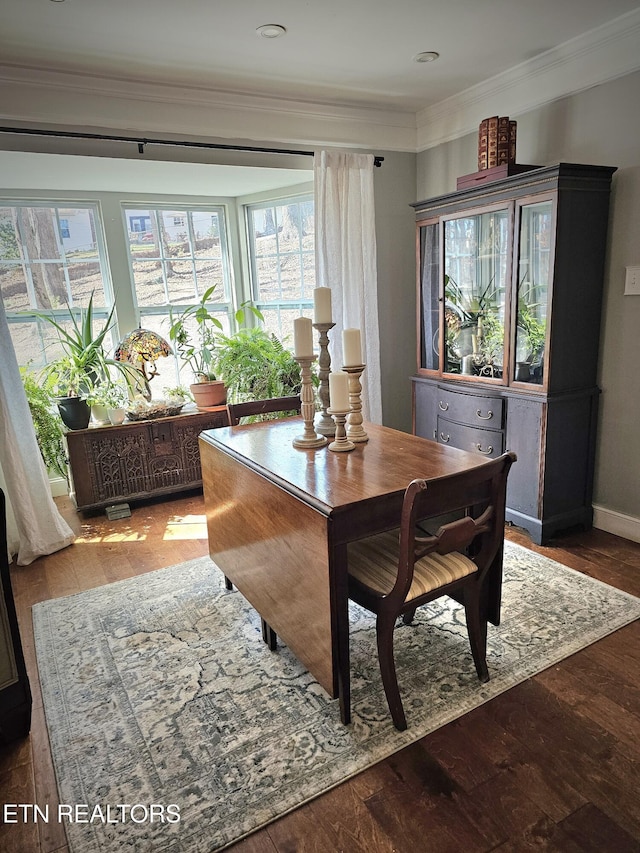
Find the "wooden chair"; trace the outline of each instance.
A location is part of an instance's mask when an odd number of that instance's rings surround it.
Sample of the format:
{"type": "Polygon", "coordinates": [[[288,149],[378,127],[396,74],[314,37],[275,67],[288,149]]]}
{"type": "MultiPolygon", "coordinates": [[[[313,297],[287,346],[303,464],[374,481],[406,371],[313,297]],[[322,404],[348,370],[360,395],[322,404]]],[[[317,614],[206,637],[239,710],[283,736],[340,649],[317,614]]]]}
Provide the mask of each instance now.
{"type": "Polygon", "coordinates": [[[293,412],[300,413],[301,409],[301,400],[299,395],[294,395],[276,398],[271,398],[263,400],[254,400],[237,403],[231,403],[227,406],[229,413],[229,420],[231,425],[238,425],[242,417],[245,417],[280,412],[293,412]]]}
{"type": "Polygon", "coordinates": [[[503,543],[507,475],[517,456],[510,452],[475,468],[430,481],[414,480],[407,487],[403,502],[400,529],[379,534],[347,545],[349,597],[376,615],[377,647],[382,680],[393,722],[397,729],[404,730],[407,726],[397,681],[393,648],[393,631],[398,616],[402,616],[405,624],[411,624],[417,607],[444,595],[450,595],[464,605],[470,645],[478,676],[483,683],[489,680],[486,658],[487,622],[485,588],[491,566],[501,569],[503,543]],[[442,525],[434,535],[423,535],[416,523],[425,519],[454,514],[460,515],[461,509],[464,515],[442,525]]]}

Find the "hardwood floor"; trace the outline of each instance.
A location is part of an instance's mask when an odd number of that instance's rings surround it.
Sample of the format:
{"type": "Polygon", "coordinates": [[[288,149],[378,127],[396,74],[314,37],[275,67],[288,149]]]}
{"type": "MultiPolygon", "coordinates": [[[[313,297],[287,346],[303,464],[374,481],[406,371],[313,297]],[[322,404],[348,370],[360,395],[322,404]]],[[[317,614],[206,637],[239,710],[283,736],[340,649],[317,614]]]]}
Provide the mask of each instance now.
{"type": "MultiPolygon", "coordinates": [[[[497,851],[640,851],[640,622],[635,622],[519,685],[235,845],[233,853],[298,853],[303,851],[361,853],[447,853],[497,851]]],[[[30,738],[0,750],[0,794],[3,803],[57,804],[57,793],[38,681],[31,622],[31,604],[46,599],[70,594],[207,554],[202,495],[197,494],[133,507],[131,517],[110,522],[105,515],[79,517],[69,499],[58,499],[58,506],[79,537],[74,545],[25,567],[12,566],[12,580],[34,703],[30,738]]],[[[596,530],[559,537],[549,548],[533,546],[525,532],[509,527],[508,539],[640,597],[640,545],[596,530]]],[[[47,853],[67,851],[63,828],[58,823],[0,825],[0,849],[6,853],[47,853]]]]}

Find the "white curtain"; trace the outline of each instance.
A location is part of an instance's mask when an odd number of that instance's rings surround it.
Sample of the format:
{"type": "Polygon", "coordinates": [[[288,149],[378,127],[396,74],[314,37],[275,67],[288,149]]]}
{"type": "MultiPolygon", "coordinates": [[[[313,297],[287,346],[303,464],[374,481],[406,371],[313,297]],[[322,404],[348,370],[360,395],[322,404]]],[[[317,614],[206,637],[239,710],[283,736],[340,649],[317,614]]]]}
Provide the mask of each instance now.
{"type": "Polygon", "coordinates": [[[75,538],[71,529],[59,513],[51,495],[48,475],[39,450],[27,400],[10,336],[3,303],[0,298],[0,484],[6,496],[9,548],[10,556],[16,555],[16,562],[21,565],[27,565],[40,556],[52,553],[70,544],[75,538]]]}
{"type": "Polygon", "coordinates": [[[330,334],[330,351],[333,371],[342,366],[342,329],[359,328],[361,333],[363,361],[367,365],[362,375],[363,419],[381,424],[382,419],[377,292],[375,217],[373,178],[374,156],[322,150],[314,153],[315,222],[316,242],[316,285],[331,288],[333,318],[336,325],[330,334]]]}

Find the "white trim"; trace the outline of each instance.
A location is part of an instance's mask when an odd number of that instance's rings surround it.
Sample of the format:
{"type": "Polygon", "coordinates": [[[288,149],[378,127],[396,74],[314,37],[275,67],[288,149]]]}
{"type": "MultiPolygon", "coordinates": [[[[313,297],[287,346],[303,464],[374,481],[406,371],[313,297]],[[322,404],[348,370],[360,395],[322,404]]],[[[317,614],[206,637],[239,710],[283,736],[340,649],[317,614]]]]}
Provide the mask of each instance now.
{"type": "Polygon", "coordinates": [[[69,494],[69,487],[66,480],[61,477],[50,477],[50,489],[53,497],[66,496],[69,494]]]}
{"type": "Polygon", "coordinates": [[[599,529],[635,542],[640,542],[640,519],[630,516],[602,507],[594,505],[594,527],[599,529]]]}
{"type": "Polygon", "coordinates": [[[640,68],[640,7],[511,69],[417,113],[418,152],[475,131],[483,117],[498,112],[512,117],[526,113],[545,104],[636,71],[640,68]]]}
{"type": "Polygon", "coordinates": [[[475,131],[482,118],[498,111],[515,117],[555,100],[640,70],[640,7],[532,59],[416,113],[393,108],[309,102],[298,99],[277,98],[196,87],[126,81],[101,75],[84,75],[33,67],[0,65],[0,84],[3,88],[3,106],[0,121],[6,124],[35,123],[61,128],[79,127],[93,131],[184,135],[186,127],[192,137],[253,140],[296,146],[340,146],[416,153],[475,131]]]}

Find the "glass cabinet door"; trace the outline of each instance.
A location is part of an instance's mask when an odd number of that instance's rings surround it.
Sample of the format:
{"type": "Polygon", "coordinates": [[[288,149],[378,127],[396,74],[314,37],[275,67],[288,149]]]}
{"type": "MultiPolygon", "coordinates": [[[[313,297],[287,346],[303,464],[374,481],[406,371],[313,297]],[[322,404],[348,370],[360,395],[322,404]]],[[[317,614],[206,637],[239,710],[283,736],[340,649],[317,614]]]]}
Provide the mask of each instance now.
{"type": "Polygon", "coordinates": [[[501,379],[503,375],[505,336],[505,310],[509,273],[509,243],[510,221],[509,209],[499,209],[447,220],[443,224],[444,260],[444,332],[443,372],[481,376],[488,378],[501,379]]]}
{"type": "Polygon", "coordinates": [[[440,366],[439,349],[439,310],[440,270],[439,224],[435,222],[426,224],[420,227],[420,281],[419,285],[420,301],[419,309],[420,315],[420,329],[419,338],[420,344],[419,367],[428,370],[438,370],[440,366]]]}
{"type": "Polygon", "coordinates": [[[514,381],[543,384],[547,319],[547,309],[551,270],[552,201],[548,200],[533,204],[523,205],[520,211],[520,228],[519,237],[515,348],[512,367],[514,381]]]}

